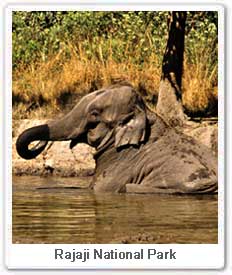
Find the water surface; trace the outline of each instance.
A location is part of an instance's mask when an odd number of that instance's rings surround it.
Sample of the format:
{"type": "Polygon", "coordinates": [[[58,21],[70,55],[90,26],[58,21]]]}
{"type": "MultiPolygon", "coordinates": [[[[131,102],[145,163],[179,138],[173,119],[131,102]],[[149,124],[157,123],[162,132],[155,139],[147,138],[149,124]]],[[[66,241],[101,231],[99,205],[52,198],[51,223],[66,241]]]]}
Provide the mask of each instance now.
{"type": "Polygon", "coordinates": [[[217,199],[217,195],[184,196],[128,194],[97,194],[86,188],[91,178],[43,178],[26,176],[28,177],[13,177],[13,243],[118,243],[217,243],[218,224],[217,199]]]}

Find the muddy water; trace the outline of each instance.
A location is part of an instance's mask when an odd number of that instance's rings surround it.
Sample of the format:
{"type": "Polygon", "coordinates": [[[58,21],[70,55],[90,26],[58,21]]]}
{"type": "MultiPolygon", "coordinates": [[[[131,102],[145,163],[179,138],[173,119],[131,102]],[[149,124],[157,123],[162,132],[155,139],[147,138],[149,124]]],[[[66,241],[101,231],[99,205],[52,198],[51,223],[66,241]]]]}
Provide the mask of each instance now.
{"type": "Polygon", "coordinates": [[[91,191],[84,188],[89,185],[90,178],[73,178],[69,179],[30,177],[13,177],[13,242],[16,243],[217,243],[217,196],[179,196],[116,194],[95,194],[91,191]]]}

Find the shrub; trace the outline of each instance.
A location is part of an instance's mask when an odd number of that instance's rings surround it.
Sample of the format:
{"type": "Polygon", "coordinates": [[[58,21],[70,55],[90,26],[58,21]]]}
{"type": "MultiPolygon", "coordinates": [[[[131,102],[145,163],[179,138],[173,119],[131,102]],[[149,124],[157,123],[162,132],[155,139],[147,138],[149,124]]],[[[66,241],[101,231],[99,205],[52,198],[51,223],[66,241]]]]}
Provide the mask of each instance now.
{"type": "MultiPolygon", "coordinates": [[[[63,95],[70,94],[86,93],[100,86],[109,84],[115,78],[126,78],[142,91],[148,101],[153,101],[159,87],[160,73],[162,61],[167,39],[167,12],[138,11],[124,12],[96,12],[58,11],[20,12],[13,12],[13,27],[12,31],[13,45],[13,103],[31,104],[35,102],[40,105],[46,103],[57,107],[63,95]]],[[[186,108],[192,113],[206,110],[212,100],[216,98],[217,76],[217,12],[188,12],[186,27],[185,56],[185,69],[183,83],[183,102],[186,108]]]]}

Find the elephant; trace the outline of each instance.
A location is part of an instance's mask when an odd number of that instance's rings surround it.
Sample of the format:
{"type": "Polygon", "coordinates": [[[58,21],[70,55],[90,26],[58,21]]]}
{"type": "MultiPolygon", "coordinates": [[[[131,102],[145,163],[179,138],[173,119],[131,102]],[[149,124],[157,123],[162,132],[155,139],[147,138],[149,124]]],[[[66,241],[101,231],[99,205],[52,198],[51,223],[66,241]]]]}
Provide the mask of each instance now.
{"type": "Polygon", "coordinates": [[[39,155],[45,148],[49,141],[65,141],[70,140],[70,150],[78,143],[86,143],[96,148],[94,156],[96,166],[91,187],[95,192],[136,193],[189,194],[216,194],[218,189],[217,170],[217,159],[207,147],[191,137],[186,135],[170,125],[158,114],[147,107],[142,98],[130,83],[117,83],[106,88],[100,89],[88,94],[81,99],[72,110],[61,118],[26,130],[19,136],[16,142],[16,148],[19,155],[25,159],[32,159],[39,155]],[[40,141],[35,147],[28,149],[29,144],[34,141],[40,141]]]}

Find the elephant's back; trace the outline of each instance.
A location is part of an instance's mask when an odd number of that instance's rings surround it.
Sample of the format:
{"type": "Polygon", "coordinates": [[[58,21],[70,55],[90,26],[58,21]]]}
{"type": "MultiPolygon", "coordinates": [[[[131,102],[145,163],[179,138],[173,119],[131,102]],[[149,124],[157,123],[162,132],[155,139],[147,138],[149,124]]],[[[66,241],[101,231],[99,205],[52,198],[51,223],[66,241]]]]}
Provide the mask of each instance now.
{"type": "Polygon", "coordinates": [[[217,188],[217,159],[206,146],[198,143],[191,138],[175,131],[170,131],[154,142],[145,145],[142,149],[140,156],[134,166],[134,184],[141,185],[140,187],[145,193],[143,186],[145,186],[151,193],[151,189],[156,193],[177,193],[214,192],[217,188]]]}

